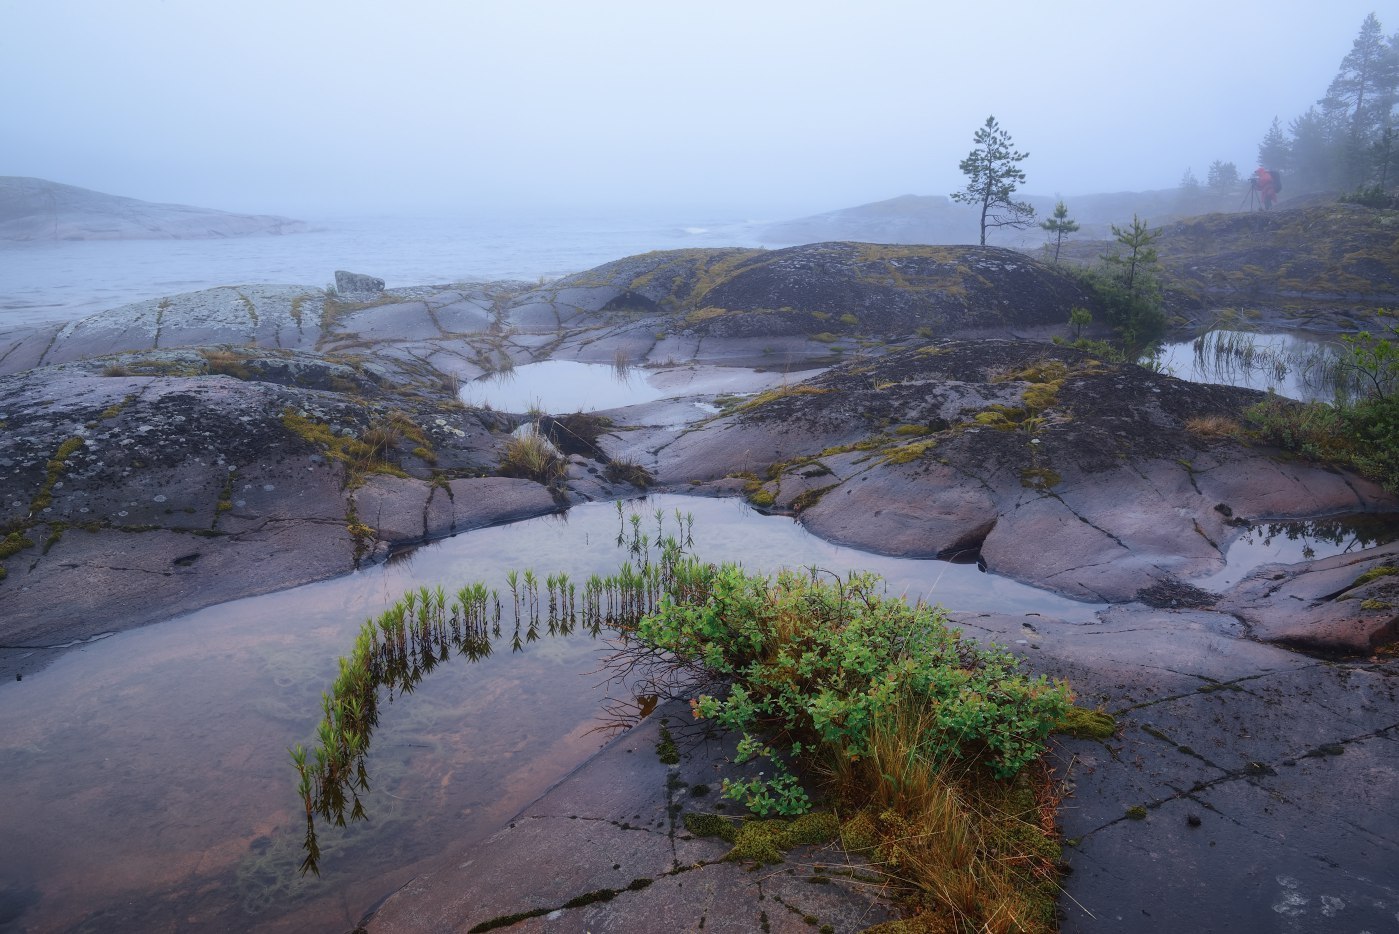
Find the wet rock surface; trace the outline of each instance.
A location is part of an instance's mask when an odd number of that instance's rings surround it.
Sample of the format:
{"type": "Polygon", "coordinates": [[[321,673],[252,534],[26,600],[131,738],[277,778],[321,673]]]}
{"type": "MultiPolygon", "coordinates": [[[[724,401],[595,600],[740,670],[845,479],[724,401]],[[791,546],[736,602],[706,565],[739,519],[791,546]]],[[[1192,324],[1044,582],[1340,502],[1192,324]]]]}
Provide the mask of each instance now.
{"type": "Polygon", "coordinates": [[[1107,365],[1073,349],[1023,341],[983,340],[934,344],[832,369],[819,376],[757,397],[681,435],[657,436],[654,451],[657,478],[679,490],[693,481],[743,480],[752,501],[793,512],[810,530],[827,539],[877,552],[912,557],[975,556],[988,570],[1081,599],[1124,603],[1153,588],[1173,588],[1224,566],[1224,551],[1247,519],[1395,510],[1393,498],[1361,478],[1304,463],[1279,461],[1274,453],[1192,428],[1200,418],[1240,419],[1243,408],[1263,397],[1251,391],[1192,384],[1131,366],[1107,365]]]}
{"type": "Polygon", "coordinates": [[[1082,706],[1100,705],[1118,718],[1118,734],[1105,741],[1059,741],[1052,758],[1069,794],[1060,815],[1070,873],[1064,879],[1064,932],[1261,930],[1333,932],[1383,929],[1393,925],[1399,886],[1389,869],[1399,858],[1399,820],[1388,803],[1399,790],[1399,664],[1392,656],[1333,663],[1247,640],[1237,619],[1218,613],[1131,606],[1116,608],[1091,625],[1076,625],[1042,618],[962,615],[957,621],[966,632],[1011,646],[1037,669],[1071,679],[1082,706]]]}
{"type": "Polygon", "coordinates": [[[158,620],[206,605],[334,576],[403,545],[559,509],[557,497],[536,482],[493,477],[502,423],[487,415],[397,389],[382,389],[373,373],[310,356],[235,357],[223,363],[242,374],[207,373],[208,360],[198,354],[125,355],[105,364],[55,366],[0,379],[0,468],[4,621],[0,639],[0,670],[9,673],[44,662],[42,648],[158,620]],[[340,383],[354,393],[312,387],[340,383]],[[167,375],[135,375],[152,366],[167,375]]]}
{"type": "Polygon", "coordinates": [[[717,838],[692,836],[683,823],[684,813],[723,814],[726,804],[717,797],[720,781],[739,772],[728,760],[735,753],[734,739],[713,736],[694,724],[685,702],[671,702],[601,751],[482,844],[396,892],[362,924],[370,934],[477,929],[493,923],[512,931],[591,931],[600,934],[642,934],[662,930],[806,932],[817,929],[842,932],[859,931],[897,915],[864,871],[863,860],[851,858],[834,845],[795,847],[782,865],[761,867],[723,859],[732,847],[717,838]],[[656,752],[663,724],[667,725],[680,752],[678,765],[662,764],[656,752]]]}

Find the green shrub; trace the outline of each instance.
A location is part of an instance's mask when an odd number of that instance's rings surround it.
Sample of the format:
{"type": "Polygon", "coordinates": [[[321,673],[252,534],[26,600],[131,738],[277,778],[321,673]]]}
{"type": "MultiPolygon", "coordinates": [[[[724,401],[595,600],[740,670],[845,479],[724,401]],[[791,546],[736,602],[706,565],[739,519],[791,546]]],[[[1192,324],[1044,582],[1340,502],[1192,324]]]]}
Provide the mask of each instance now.
{"type": "Polygon", "coordinates": [[[1021,674],[1015,657],[997,648],[981,649],[948,627],[941,609],[883,596],[878,577],[861,573],[839,583],[786,571],[771,579],[728,565],[715,569],[702,593],[684,601],[669,600],[639,623],[637,634],[642,641],[728,680],[722,695],[703,695],[693,704],[696,714],[743,734],[739,759],[768,758],[772,767],[752,780],[725,782],[724,795],[742,801],[758,814],[798,814],[809,808],[808,796],[785,762],[789,757],[822,756],[839,763],[869,755],[873,724],[896,707],[912,702],[924,708],[927,715],[917,753],[933,762],[970,758],[986,763],[998,778],[1011,775],[1039,756],[1049,730],[1062,719],[1070,701],[1067,687],[1021,674]],[[782,739],[765,742],[755,738],[759,734],[782,739]]]}

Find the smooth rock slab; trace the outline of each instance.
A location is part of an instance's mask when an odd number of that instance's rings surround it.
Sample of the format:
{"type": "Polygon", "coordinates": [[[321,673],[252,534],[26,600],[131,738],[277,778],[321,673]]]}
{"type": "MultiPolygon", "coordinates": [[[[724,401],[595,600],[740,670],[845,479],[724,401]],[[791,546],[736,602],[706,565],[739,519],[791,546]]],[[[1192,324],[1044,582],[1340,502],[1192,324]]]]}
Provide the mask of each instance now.
{"type": "Polygon", "coordinates": [[[892,916],[871,888],[831,872],[829,885],[806,882],[816,863],[833,868],[845,865],[844,855],[834,848],[797,847],[782,865],[752,872],[738,863],[719,862],[729,846],[714,838],[692,838],[679,817],[685,811],[713,812],[721,777],[735,773],[728,761],[734,741],[711,741],[691,725],[687,705],[673,701],[613,742],[477,848],[443,868],[414,880],[390,897],[363,925],[373,934],[425,931],[466,931],[476,925],[523,912],[541,912],[506,928],[511,931],[640,934],[669,930],[808,932],[828,923],[834,931],[858,931],[892,916]],[[681,764],[669,767],[658,760],[656,746],[663,717],[681,750],[681,764]],[[712,786],[713,791],[697,799],[695,785],[712,786]],[[614,897],[596,900],[607,889],[614,897]]]}

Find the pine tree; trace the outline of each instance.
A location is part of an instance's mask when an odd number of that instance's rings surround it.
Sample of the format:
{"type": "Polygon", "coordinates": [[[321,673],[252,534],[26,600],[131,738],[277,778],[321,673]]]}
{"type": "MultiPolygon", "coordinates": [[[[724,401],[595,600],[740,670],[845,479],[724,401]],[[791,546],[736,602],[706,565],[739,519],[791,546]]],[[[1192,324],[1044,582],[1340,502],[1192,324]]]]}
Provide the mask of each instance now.
{"type": "Polygon", "coordinates": [[[1235,163],[1216,160],[1208,168],[1206,183],[1212,195],[1218,198],[1229,195],[1238,190],[1240,183],[1240,176],[1235,163]]]}
{"type": "Polygon", "coordinates": [[[1287,137],[1281,127],[1279,119],[1275,115],[1268,130],[1258,148],[1258,165],[1264,169],[1291,170],[1291,150],[1287,137]]]}
{"type": "Polygon", "coordinates": [[[1332,189],[1339,184],[1337,169],[1339,160],[1337,155],[1338,147],[1331,135],[1329,123],[1315,107],[1311,107],[1303,114],[1292,121],[1290,125],[1291,140],[1290,145],[1293,172],[1290,182],[1293,191],[1312,191],[1332,189]]]}
{"type": "Polygon", "coordinates": [[[1393,41],[1385,38],[1378,20],[1372,12],[1365,19],[1350,51],[1342,61],[1340,70],[1319,103],[1332,124],[1333,138],[1339,145],[1341,184],[1347,188],[1365,185],[1372,173],[1373,147],[1392,124],[1394,103],[1399,92],[1399,61],[1393,41]]]}
{"type": "Polygon", "coordinates": [[[1062,241],[1065,235],[1073,233],[1080,229],[1079,224],[1068,217],[1068,212],[1064,201],[1059,200],[1051,217],[1040,224],[1043,229],[1055,236],[1055,244],[1053,264],[1057,265],[1062,241]]]}
{"type": "Polygon", "coordinates": [[[1009,134],[1000,128],[994,116],[988,116],[984,126],[974,134],[975,148],[958,165],[968,179],[966,189],[951,194],[954,201],[980,207],[980,244],[985,247],[987,227],[1025,228],[1034,220],[1034,208],[1027,203],[1011,200],[1018,186],[1025,181],[1025,174],[1017,165],[1029,155],[1015,150],[1009,134]]]}
{"type": "Polygon", "coordinates": [[[1188,213],[1192,213],[1198,209],[1202,201],[1202,186],[1191,168],[1187,168],[1183,174],[1179,186],[1178,204],[1181,211],[1188,213]]]}
{"type": "Polygon", "coordinates": [[[1126,251],[1116,250],[1101,257],[1106,271],[1100,290],[1104,297],[1110,319],[1121,335],[1125,345],[1133,352],[1139,352],[1157,341],[1165,329],[1165,316],[1162,307],[1160,286],[1155,273],[1158,257],[1154,243],[1160,231],[1153,231],[1135,214],[1130,227],[1110,226],[1116,243],[1126,251]]]}

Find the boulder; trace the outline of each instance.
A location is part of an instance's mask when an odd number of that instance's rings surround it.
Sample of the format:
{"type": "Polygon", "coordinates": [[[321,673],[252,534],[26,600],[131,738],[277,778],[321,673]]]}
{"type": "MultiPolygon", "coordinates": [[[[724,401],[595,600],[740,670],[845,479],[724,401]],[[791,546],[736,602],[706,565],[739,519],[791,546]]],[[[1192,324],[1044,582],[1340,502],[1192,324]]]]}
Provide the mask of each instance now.
{"type": "Polygon", "coordinates": [[[336,270],[334,274],[336,289],[338,293],[376,293],[384,291],[385,285],[384,280],[365,274],[336,270]]]}

